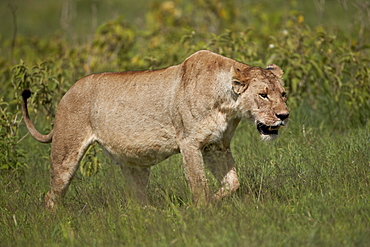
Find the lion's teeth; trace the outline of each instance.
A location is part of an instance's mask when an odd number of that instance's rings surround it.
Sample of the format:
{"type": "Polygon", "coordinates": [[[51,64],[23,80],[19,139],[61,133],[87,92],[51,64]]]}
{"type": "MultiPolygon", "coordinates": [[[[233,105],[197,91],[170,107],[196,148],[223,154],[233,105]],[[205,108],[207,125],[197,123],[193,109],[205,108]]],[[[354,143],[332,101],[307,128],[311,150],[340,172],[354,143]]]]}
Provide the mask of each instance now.
{"type": "Polygon", "coordinates": [[[269,126],[268,130],[271,131],[275,130],[279,130],[281,126],[277,126],[275,127],[269,126]]]}

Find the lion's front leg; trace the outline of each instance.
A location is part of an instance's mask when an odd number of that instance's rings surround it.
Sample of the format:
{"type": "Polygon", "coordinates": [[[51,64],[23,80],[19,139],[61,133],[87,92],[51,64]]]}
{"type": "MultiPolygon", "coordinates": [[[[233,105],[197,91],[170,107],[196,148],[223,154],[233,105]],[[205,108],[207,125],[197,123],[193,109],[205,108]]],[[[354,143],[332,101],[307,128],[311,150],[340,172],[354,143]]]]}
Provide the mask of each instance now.
{"type": "Polygon", "coordinates": [[[213,198],[217,200],[221,199],[227,196],[236,191],[239,187],[240,186],[239,181],[237,176],[235,167],[231,167],[229,171],[226,173],[221,182],[221,186],[215,194],[214,194],[213,198]]]}
{"type": "Polygon", "coordinates": [[[204,168],[203,157],[201,151],[194,145],[186,145],[181,148],[181,152],[183,159],[183,167],[185,175],[186,180],[192,194],[192,198],[194,203],[199,205],[200,204],[204,204],[208,203],[209,195],[209,191],[205,172],[204,168]]]}
{"type": "Polygon", "coordinates": [[[213,144],[207,147],[204,151],[204,161],[218,181],[219,181],[221,185],[220,187],[213,196],[213,199],[221,199],[229,195],[234,192],[238,189],[240,185],[236,171],[235,164],[233,157],[229,148],[224,148],[222,144],[218,143],[219,144],[213,144]]]}

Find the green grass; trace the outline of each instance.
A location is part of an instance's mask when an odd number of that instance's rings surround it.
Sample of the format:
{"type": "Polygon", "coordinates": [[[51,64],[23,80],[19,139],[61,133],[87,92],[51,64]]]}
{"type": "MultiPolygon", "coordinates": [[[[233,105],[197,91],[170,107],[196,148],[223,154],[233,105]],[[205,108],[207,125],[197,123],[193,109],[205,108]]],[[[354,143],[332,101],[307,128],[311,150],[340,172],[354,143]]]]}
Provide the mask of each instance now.
{"type": "MultiPolygon", "coordinates": [[[[294,118],[294,111],[292,120],[276,142],[267,143],[259,140],[259,136],[252,123],[244,122],[240,125],[233,143],[233,150],[241,183],[241,187],[236,194],[222,201],[213,203],[206,207],[196,207],[190,202],[181,169],[180,157],[175,156],[153,168],[149,189],[151,206],[147,207],[140,207],[124,196],[124,186],[119,168],[104,158],[104,166],[96,176],[84,177],[79,173],[73,181],[66,198],[65,207],[54,214],[45,211],[42,205],[43,197],[48,188],[48,176],[47,161],[41,157],[34,157],[25,173],[16,178],[2,176],[3,189],[0,193],[1,203],[0,234],[3,246],[140,246],[344,246],[366,246],[370,240],[370,164],[369,159],[370,127],[351,129],[340,134],[309,127],[309,122],[294,118]]],[[[36,146],[46,147],[38,143],[36,146]]],[[[41,153],[47,152],[47,147],[41,153]]]]}
{"type": "MultiPolygon", "coordinates": [[[[175,0],[163,5],[161,1],[140,1],[130,2],[111,0],[102,2],[85,0],[71,1],[72,25],[63,29],[60,23],[62,2],[41,0],[32,4],[24,0],[0,1],[0,13],[7,24],[0,26],[0,246],[368,246],[370,242],[370,95],[369,42],[370,26],[367,1],[264,1],[231,1],[175,0]],[[181,156],[176,154],[152,169],[148,189],[150,205],[142,208],[125,195],[125,185],[119,167],[102,155],[99,148],[92,149],[86,156],[67,193],[64,206],[53,214],[43,209],[43,199],[49,188],[49,159],[50,145],[40,144],[29,136],[21,120],[19,95],[22,89],[29,87],[35,92],[30,103],[31,117],[40,131],[46,134],[51,128],[56,107],[61,97],[76,80],[89,73],[109,71],[156,69],[179,63],[193,52],[200,49],[207,49],[252,65],[264,66],[272,62],[283,68],[285,85],[288,91],[291,114],[288,126],[282,129],[280,138],[273,142],[262,142],[253,123],[244,121],[239,126],[231,144],[241,185],[238,191],[230,197],[203,207],[193,206],[181,167],[181,156]],[[12,47],[13,28],[8,3],[17,6],[17,40],[12,47]],[[93,14],[93,7],[96,2],[98,9],[97,15],[93,14]]],[[[209,173],[210,188],[215,189],[217,184],[209,173]]]]}

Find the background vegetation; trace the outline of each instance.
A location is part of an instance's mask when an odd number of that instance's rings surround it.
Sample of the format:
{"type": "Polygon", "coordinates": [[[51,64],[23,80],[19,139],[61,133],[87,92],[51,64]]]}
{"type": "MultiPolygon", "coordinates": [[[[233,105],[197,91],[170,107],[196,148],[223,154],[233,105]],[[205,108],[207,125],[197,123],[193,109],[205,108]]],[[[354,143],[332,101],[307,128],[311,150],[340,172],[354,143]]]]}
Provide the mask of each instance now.
{"type": "MultiPolygon", "coordinates": [[[[0,183],[0,246],[79,246],[83,245],[154,246],[367,246],[370,241],[370,151],[370,107],[369,64],[370,4],[362,0],[267,1],[231,1],[201,0],[147,1],[89,0],[45,1],[8,0],[0,2],[0,13],[5,24],[0,27],[0,183]],[[43,198],[48,188],[48,167],[50,146],[38,143],[29,136],[23,124],[20,109],[20,92],[25,88],[31,88],[34,93],[30,105],[31,117],[40,131],[45,133],[51,130],[57,104],[62,96],[76,80],[87,74],[108,71],[155,69],[177,64],[199,49],[207,49],[255,66],[264,66],[273,62],[283,68],[285,85],[289,93],[290,121],[277,142],[262,143],[254,126],[244,121],[238,129],[232,144],[242,187],[235,195],[204,208],[198,208],[193,206],[182,174],[179,154],[172,157],[153,168],[149,189],[151,207],[141,208],[124,195],[124,185],[117,166],[103,156],[98,146],[93,146],[86,155],[66,197],[66,207],[54,214],[47,213],[42,207],[43,198]]],[[[209,180],[216,186],[210,175],[209,180]]]]}

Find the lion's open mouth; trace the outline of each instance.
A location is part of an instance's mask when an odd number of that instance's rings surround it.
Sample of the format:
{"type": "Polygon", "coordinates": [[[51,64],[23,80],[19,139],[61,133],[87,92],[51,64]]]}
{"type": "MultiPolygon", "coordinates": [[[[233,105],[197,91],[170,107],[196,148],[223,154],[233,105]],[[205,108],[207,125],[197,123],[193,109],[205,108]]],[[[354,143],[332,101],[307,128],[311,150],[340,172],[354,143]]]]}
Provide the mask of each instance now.
{"type": "Polygon", "coordinates": [[[274,126],[270,126],[266,125],[261,122],[258,121],[257,124],[257,129],[261,135],[278,135],[278,131],[282,124],[279,124],[274,126]]]}

